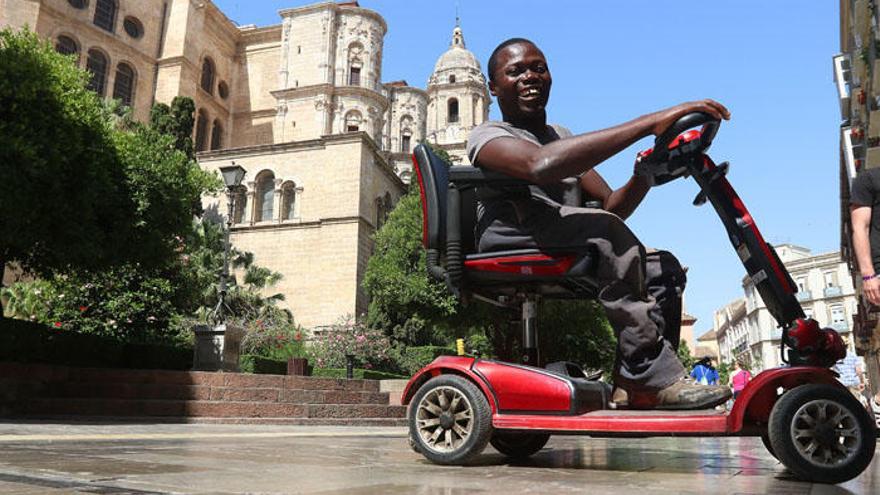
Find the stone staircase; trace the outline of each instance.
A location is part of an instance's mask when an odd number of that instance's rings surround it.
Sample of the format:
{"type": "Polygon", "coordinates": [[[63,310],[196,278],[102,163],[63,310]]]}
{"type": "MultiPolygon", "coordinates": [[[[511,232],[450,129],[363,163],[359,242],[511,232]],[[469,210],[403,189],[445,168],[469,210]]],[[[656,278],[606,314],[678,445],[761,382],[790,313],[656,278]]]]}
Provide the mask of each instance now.
{"type": "Polygon", "coordinates": [[[74,418],[78,419],[208,423],[322,425],[405,426],[406,407],[389,404],[389,392],[380,392],[380,382],[375,380],[353,380],[275,375],[260,375],[233,373],[81,368],[36,364],[0,363],[0,416],[10,418],[48,419],[53,418],[74,418]]]}

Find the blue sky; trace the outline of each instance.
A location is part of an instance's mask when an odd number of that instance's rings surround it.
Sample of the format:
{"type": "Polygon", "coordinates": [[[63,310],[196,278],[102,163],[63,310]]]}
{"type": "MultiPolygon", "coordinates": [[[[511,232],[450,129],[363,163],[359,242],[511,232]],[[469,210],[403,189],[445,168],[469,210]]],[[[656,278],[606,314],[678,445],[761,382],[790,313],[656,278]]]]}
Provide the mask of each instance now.
{"type": "MultiPolygon", "coordinates": [[[[731,161],[730,181],[753,215],[766,239],[773,244],[791,243],[810,248],[815,253],[839,250],[838,142],[840,117],[833,81],[831,57],[839,51],[839,22],[838,1],[805,2],[792,0],[717,2],[659,2],[647,0],[530,2],[519,0],[492,1],[416,0],[361,0],[359,5],[379,12],[389,24],[384,46],[383,81],[402,79],[423,89],[437,59],[449,46],[458,2],[467,48],[475,53],[483,68],[492,49],[502,40],[516,36],[533,39],[547,55],[554,80],[548,111],[550,121],[565,125],[577,133],[607,127],[681,102],[710,96],[730,108],[733,120],[723,124],[710,153],[716,162],[731,161]]],[[[713,310],[742,295],[741,279],[745,273],[714,211],[707,205],[697,209],[690,204],[698,189],[692,180],[681,180],[653,189],[628,223],[647,246],[672,250],[688,268],[687,311],[697,317],[696,336],[710,329],[713,310]]],[[[281,22],[277,10],[315,2],[293,0],[214,0],[234,22],[264,26],[281,22]]],[[[647,138],[599,166],[598,170],[614,188],[631,176],[634,153],[653,144],[647,138]]],[[[490,118],[500,117],[493,103],[490,118]]]]}

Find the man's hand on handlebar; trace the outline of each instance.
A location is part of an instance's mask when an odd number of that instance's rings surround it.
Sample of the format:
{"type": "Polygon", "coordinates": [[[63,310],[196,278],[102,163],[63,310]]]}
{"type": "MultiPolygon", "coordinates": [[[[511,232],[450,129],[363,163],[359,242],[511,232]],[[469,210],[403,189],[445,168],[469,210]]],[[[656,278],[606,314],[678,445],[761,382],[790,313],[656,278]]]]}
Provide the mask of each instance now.
{"type": "Polygon", "coordinates": [[[730,120],[730,113],[725,106],[720,103],[710,99],[683,103],[651,114],[651,116],[655,121],[651,127],[651,131],[655,136],[659,136],[665,132],[669,127],[682,117],[690,113],[701,112],[708,114],[717,119],[730,120]]]}

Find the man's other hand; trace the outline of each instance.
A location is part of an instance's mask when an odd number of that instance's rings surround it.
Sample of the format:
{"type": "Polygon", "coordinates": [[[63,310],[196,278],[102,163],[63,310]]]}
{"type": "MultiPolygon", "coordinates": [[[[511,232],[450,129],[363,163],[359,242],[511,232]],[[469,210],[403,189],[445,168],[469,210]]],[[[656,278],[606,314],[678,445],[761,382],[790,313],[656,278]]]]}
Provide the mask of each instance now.
{"type": "Polygon", "coordinates": [[[868,280],[863,283],[863,291],[865,296],[870,303],[876,306],[880,306],[880,279],[875,277],[868,280]]]}

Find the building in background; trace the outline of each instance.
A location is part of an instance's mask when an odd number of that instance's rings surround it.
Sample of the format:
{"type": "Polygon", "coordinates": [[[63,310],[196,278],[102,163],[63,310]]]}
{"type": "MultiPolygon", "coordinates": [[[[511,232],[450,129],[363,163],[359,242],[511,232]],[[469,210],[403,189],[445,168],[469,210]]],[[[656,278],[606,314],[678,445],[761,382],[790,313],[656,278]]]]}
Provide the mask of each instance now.
{"type": "MultiPolygon", "coordinates": [[[[830,327],[845,335],[852,331],[851,320],[858,309],[854,289],[847,264],[841,260],[838,252],[812,255],[809,249],[789,244],[783,244],[775,247],[776,251],[798,288],[796,296],[802,306],[807,317],[815,318],[821,327],[830,327]]],[[[723,362],[741,359],[757,371],[782,365],[780,348],[781,330],[762,300],[750,277],[744,277],[743,282],[744,297],[736,300],[715,312],[713,328],[723,362]]]]}
{"type": "MultiPolygon", "coordinates": [[[[835,88],[840,106],[840,158],[839,163],[841,227],[841,253],[857,291],[861,294],[861,280],[852,246],[852,228],[849,217],[849,204],[851,184],[859,170],[880,167],[880,12],[877,0],[840,0],[840,53],[832,58],[835,88]]],[[[870,387],[873,394],[880,390],[880,332],[878,328],[878,308],[873,308],[860,297],[857,311],[853,316],[853,333],[857,353],[865,358],[870,387]]]]}
{"type": "Polygon", "coordinates": [[[721,362],[721,355],[719,349],[719,347],[714,328],[699,337],[693,354],[696,357],[700,357],[709,356],[714,358],[716,362],[721,362]]]}
{"type": "Polygon", "coordinates": [[[233,212],[226,212],[226,202],[214,196],[203,199],[207,215],[233,218],[231,241],[238,249],[254,252],[256,263],[281,273],[284,279],[271,291],[283,293],[297,321],[308,328],[329,325],[344,315],[365,313],[368,302],[360,283],[373,248],[373,235],[404,191],[411,172],[410,150],[425,138],[447,149],[456,161],[467,163],[463,146],[468,131],[488,118],[489,96],[478,61],[466,48],[461,26],[454,26],[449,49],[440,56],[425,91],[401,81],[386,83],[382,81],[382,59],[386,22],[379,13],[360,7],[356,1],[319,3],[279,11],[279,24],[262,27],[236,25],[208,0],[9,0],[0,3],[0,27],[28,28],[51,41],[58,51],[73,55],[92,75],[89,87],[104,97],[118,99],[131,107],[135,118],[146,121],[153,103],[169,103],[177,95],[192,97],[196,107],[194,141],[200,166],[212,171],[233,161],[248,171],[233,212]]]}

